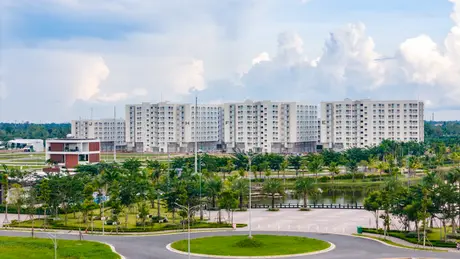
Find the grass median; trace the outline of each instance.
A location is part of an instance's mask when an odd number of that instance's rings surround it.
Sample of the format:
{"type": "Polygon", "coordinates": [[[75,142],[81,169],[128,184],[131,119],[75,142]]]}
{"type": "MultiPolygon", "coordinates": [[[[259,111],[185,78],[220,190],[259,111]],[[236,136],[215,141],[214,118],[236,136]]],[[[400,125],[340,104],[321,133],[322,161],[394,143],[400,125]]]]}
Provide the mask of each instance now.
{"type": "MultiPolygon", "coordinates": [[[[17,259],[21,259],[25,258],[30,259],[54,258],[54,245],[51,239],[16,237],[0,237],[0,258],[17,259]]],[[[101,258],[108,259],[117,259],[121,257],[112,251],[109,246],[101,243],[88,241],[57,240],[57,257],[64,259],[97,259],[101,258]]]]}
{"type": "MultiPolygon", "coordinates": [[[[235,235],[231,236],[217,236],[191,239],[191,253],[224,256],[265,256],[288,255],[300,254],[324,250],[330,247],[329,243],[321,240],[303,237],[293,236],[263,235],[254,235],[252,239],[250,239],[245,235],[235,235]]],[[[187,252],[188,248],[187,240],[182,240],[173,243],[171,246],[175,249],[180,251],[187,252]]]]}

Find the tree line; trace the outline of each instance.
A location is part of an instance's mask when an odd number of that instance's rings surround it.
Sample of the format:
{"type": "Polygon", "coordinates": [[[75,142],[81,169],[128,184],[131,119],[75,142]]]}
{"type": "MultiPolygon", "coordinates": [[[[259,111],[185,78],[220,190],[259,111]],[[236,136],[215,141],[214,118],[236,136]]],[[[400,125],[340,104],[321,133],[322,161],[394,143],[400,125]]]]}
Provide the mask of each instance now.
{"type": "Polygon", "coordinates": [[[49,123],[45,124],[25,123],[0,123],[0,142],[6,142],[13,139],[17,138],[32,139],[42,139],[44,140],[48,138],[62,138],[71,133],[71,127],[70,123],[49,123]]]}
{"type": "Polygon", "coordinates": [[[364,203],[365,209],[372,212],[375,217],[376,228],[379,229],[379,219],[383,219],[383,234],[387,235],[393,221],[397,221],[403,224],[403,231],[413,231],[412,225],[414,226],[417,240],[420,244],[427,234],[428,228],[433,228],[433,222],[435,218],[441,222],[443,230],[441,232],[443,240],[452,239],[459,239],[458,230],[460,222],[460,169],[458,167],[445,173],[429,172],[420,183],[409,185],[404,185],[399,181],[394,178],[390,178],[382,185],[380,189],[372,192],[365,198],[364,203]],[[450,231],[447,229],[450,225],[450,231]]]}

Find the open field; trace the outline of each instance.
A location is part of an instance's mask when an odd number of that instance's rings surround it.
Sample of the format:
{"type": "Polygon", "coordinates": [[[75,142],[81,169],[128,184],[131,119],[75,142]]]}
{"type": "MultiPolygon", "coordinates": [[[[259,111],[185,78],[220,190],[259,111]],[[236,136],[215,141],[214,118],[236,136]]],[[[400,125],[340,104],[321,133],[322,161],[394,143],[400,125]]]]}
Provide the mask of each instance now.
{"type": "MultiPolygon", "coordinates": [[[[21,259],[26,258],[31,259],[54,258],[54,242],[50,239],[38,239],[22,237],[0,237],[0,257],[11,259],[21,259]]],[[[97,242],[87,241],[61,240],[57,240],[57,258],[78,259],[78,258],[91,259],[100,259],[98,258],[111,259],[119,258],[121,257],[112,251],[109,246],[97,242]]]]}

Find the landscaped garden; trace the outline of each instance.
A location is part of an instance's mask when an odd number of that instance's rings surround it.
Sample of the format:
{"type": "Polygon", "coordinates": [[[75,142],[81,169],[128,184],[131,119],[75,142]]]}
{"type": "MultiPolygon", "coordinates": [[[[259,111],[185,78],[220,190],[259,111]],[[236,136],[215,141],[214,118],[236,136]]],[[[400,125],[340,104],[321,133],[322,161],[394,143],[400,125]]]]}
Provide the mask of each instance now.
{"type": "MultiPolygon", "coordinates": [[[[49,239],[16,237],[0,237],[0,258],[17,259],[21,259],[26,258],[31,259],[54,258],[54,245],[53,240],[49,239]]],[[[57,258],[66,259],[98,259],[102,258],[107,259],[116,259],[121,257],[112,251],[109,246],[101,243],[88,241],[57,240],[57,258]]]]}
{"type": "MultiPolygon", "coordinates": [[[[192,239],[190,242],[191,252],[198,254],[229,256],[264,256],[287,255],[300,254],[320,251],[331,247],[330,243],[321,240],[303,237],[293,236],[263,235],[255,235],[251,238],[245,235],[235,235],[231,236],[216,236],[192,239]]],[[[172,248],[180,251],[187,252],[188,250],[188,240],[181,240],[171,244],[172,248]]]]}

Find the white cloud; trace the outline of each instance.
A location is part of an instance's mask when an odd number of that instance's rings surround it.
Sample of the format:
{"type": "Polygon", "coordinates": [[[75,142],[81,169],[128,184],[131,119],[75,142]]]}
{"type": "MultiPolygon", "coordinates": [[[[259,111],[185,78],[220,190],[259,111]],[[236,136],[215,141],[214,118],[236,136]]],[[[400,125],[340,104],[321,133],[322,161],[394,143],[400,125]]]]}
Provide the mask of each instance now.
{"type": "Polygon", "coordinates": [[[268,53],[267,52],[263,52],[261,53],[256,57],[252,60],[252,65],[258,64],[258,63],[266,61],[270,61],[270,58],[268,53]]]}

